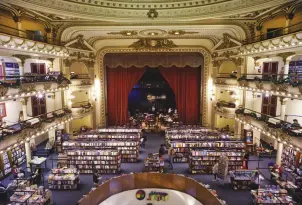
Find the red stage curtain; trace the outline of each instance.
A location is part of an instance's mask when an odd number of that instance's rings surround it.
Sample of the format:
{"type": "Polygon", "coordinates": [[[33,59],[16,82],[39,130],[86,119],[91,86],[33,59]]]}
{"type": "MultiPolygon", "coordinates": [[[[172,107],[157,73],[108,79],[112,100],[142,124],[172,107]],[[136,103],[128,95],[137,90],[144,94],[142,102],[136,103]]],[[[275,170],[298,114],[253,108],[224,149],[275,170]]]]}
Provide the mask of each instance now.
{"type": "Polygon", "coordinates": [[[107,95],[108,125],[126,125],[128,118],[128,97],[133,87],[142,76],[146,70],[143,68],[138,68],[133,66],[128,68],[123,67],[119,66],[115,68],[107,68],[107,95]]]}
{"type": "Polygon", "coordinates": [[[166,68],[160,67],[160,71],[171,87],[174,92],[176,101],[176,105],[178,112],[179,117],[179,121],[180,121],[186,124],[199,124],[200,91],[200,67],[195,68],[188,66],[182,67],[171,66],[173,67],[166,68]]]}

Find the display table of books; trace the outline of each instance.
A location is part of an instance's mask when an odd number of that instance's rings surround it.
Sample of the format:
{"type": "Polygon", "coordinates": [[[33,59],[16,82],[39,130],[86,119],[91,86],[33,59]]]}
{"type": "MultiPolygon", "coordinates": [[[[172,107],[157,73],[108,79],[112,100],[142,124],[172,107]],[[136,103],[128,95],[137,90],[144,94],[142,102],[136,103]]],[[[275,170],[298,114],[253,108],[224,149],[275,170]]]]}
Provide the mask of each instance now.
{"type": "Polygon", "coordinates": [[[281,189],[275,186],[271,186],[273,187],[268,187],[265,189],[252,190],[251,193],[253,200],[254,204],[259,205],[281,205],[279,204],[286,205],[292,205],[296,204],[288,194],[286,190],[285,189],[281,189]]]}
{"type": "Polygon", "coordinates": [[[164,168],[164,159],[162,158],[160,158],[158,153],[153,153],[152,155],[152,153],[148,155],[144,162],[145,170],[147,172],[158,172],[162,173],[164,168]]]}
{"type": "Polygon", "coordinates": [[[65,190],[68,189],[77,189],[80,181],[79,178],[79,173],[77,169],[75,168],[55,168],[57,169],[52,169],[52,173],[48,176],[48,185],[49,189],[61,189],[65,190]]]}
{"type": "Polygon", "coordinates": [[[9,205],[51,205],[52,203],[52,194],[50,190],[46,189],[43,188],[45,187],[39,187],[39,189],[36,189],[32,187],[27,187],[24,189],[17,189],[14,193],[10,198],[10,202],[9,205]]]}
{"type": "Polygon", "coordinates": [[[252,182],[254,176],[257,171],[258,170],[235,170],[237,171],[233,171],[229,174],[231,175],[230,179],[232,188],[235,190],[241,190],[250,189],[250,184],[251,186],[252,182]]]}

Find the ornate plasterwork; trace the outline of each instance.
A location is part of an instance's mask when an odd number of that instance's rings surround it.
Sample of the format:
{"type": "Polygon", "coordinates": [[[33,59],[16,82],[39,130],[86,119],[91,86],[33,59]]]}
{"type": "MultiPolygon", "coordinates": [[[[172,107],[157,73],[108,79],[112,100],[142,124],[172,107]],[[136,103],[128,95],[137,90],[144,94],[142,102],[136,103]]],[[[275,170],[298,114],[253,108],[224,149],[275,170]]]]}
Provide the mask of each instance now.
{"type": "Polygon", "coordinates": [[[133,48],[137,50],[142,49],[155,49],[153,50],[162,49],[169,49],[177,47],[172,40],[164,39],[141,39],[133,43],[129,46],[129,48],[133,48]]]}
{"type": "Polygon", "coordinates": [[[33,83],[27,83],[25,84],[21,84],[19,89],[19,93],[23,93],[28,92],[36,91],[36,85],[33,83]]]}
{"type": "Polygon", "coordinates": [[[281,5],[292,0],[283,1],[285,0],[264,1],[260,0],[187,0],[175,2],[176,1],[167,1],[155,2],[151,1],[147,2],[120,1],[98,0],[83,0],[79,1],[73,0],[64,1],[60,0],[30,0],[32,1],[24,0],[16,0],[12,1],[8,0],[2,0],[5,2],[30,9],[34,8],[41,11],[47,11],[53,14],[60,15],[64,14],[70,17],[77,18],[87,18],[97,20],[114,20],[118,19],[123,21],[134,22],[132,21],[141,22],[149,19],[147,13],[151,10],[156,10],[159,17],[153,20],[164,19],[168,20],[180,21],[187,19],[195,20],[197,19],[212,18],[232,15],[236,14],[252,12],[281,5]]]}
{"type": "Polygon", "coordinates": [[[136,36],[138,34],[137,31],[131,30],[122,30],[124,31],[114,32],[108,32],[107,34],[111,35],[115,35],[130,36],[136,36]]]}
{"type": "Polygon", "coordinates": [[[211,59],[210,53],[206,48],[201,47],[197,48],[185,49],[179,48],[175,48],[170,50],[166,49],[152,50],[147,49],[135,50],[136,49],[109,48],[99,51],[100,61],[100,68],[99,66],[100,74],[100,113],[95,113],[100,116],[100,125],[105,127],[106,123],[106,93],[105,87],[106,89],[106,83],[104,63],[104,56],[108,53],[122,53],[145,52],[196,52],[201,53],[204,57],[204,64],[202,68],[201,76],[203,84],[201,85],[200,104],[200,111],[202,115],[202,124],[204,125],[208,124],[208,92],[207,94],[208,86],[209,71],[210,61],[210,57],[211,59]]]}
{"type": "Polygon", "coordinates": [[[6,95],[8,91],[8,88],[1,85],[0,86],[0,97],[2,97],[6,95]]]}

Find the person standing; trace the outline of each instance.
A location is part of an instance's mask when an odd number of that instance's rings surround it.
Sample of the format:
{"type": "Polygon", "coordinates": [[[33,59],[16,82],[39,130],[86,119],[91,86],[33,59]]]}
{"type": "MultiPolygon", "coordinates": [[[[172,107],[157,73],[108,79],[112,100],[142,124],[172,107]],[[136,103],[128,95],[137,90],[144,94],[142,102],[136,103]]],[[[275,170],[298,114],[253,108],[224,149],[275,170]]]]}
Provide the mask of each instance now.
{"type": "Polygon", "coordinates": [[[159,150],[159,157],[163,157],[165,155],[165,151],[164,144],[161,144],[159,150]]]}
{"type": "Polygon", "coordinates": [[[244,156],[245,168],[248,169],[249,155],[249,154],[247,151],[244,156]]]}
{"type": "Polygon", "coordinates": [[[272,143],[269,144],[269,148],[270,160],[272,157],[272,152],[274,151],[274,147],[272,143]]]}
{"type": "Polygon", "coordinates": [[[168,151],[169,161],[169,166],[173,171],[173,156],[174,158],[175,151],[172,146],[171,146],[168,151]]]}
{"type": "Polygon", "coordinates": [[[100,177],[98,172],[96,171],[98,170],[94,170],[93,175],[93,182],[95,186],[98,186],[100,177]]]}
{"type": "Polygon", "coordinates": [[[218,165],[219,166],[217,162],[213,167],[212,170],[214,176],[214,180],[212,181],[217,181],[218,165]]]}

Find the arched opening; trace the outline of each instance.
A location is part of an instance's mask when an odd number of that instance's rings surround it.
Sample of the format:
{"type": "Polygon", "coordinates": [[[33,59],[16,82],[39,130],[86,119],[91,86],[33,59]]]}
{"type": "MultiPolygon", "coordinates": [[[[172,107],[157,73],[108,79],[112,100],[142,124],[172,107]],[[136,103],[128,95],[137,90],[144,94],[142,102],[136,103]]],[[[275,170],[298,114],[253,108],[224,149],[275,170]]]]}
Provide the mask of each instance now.
{"type": "Polygon", "coordinates": [[[236,73],[237,71],[237,67],[234,62],[230,61],[226,61],[222,63],[219,68],[219,76],[224,76],[225,74],[228,78],[230,75],[231,74],[235,71],[236,73]]]}
{"type": "Polygon", "coordinates": [[[70,67],[70,71],[71,79],[89,79],[90,77],[89,78],[89,73],[88,69],[84,63],[80,62],[74,62],[70,67]]]}
{"type": "Polygon", "coordinates": [[[145,118],[149,123],[143,123],[143,127],[154,127],[157,123],[157,125],[168,126],[174,122],[178,122],[178,117],[177,113],[171,111],[176,109],[176,104],[175,95],[172,89],[169,84],[160,72],[159,68],[152,68],[148,67],[145,72],[141,78],[133,87],[129,95],[128,100],[128,107],[129,113],[131,117],[129,123],[132,125],[141,125],[145,118]]]}

